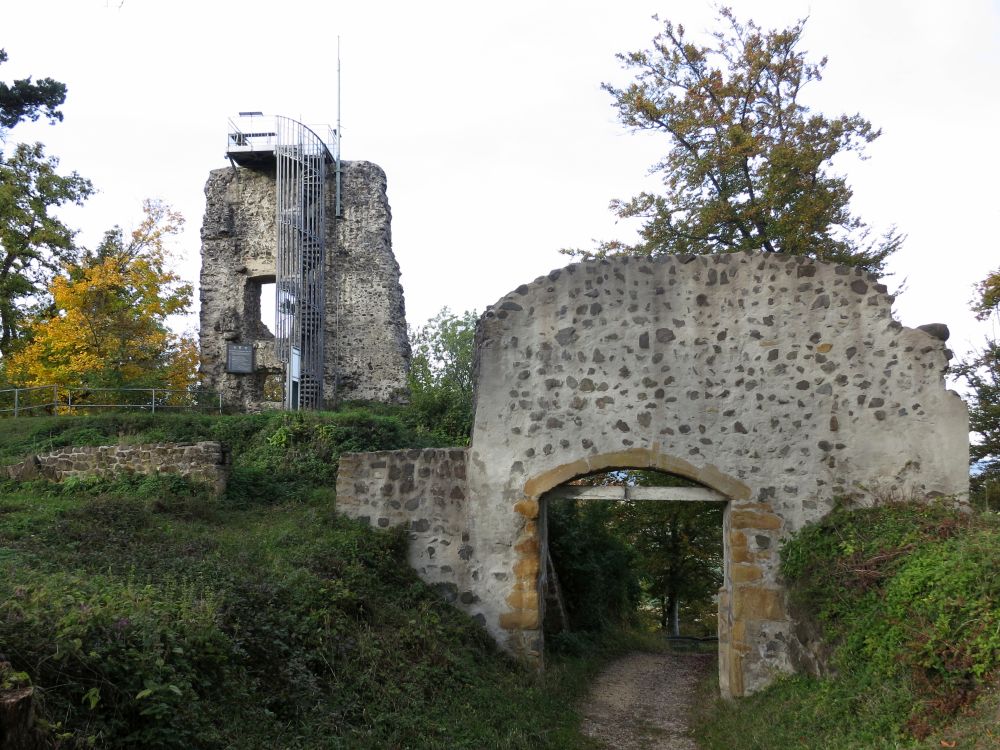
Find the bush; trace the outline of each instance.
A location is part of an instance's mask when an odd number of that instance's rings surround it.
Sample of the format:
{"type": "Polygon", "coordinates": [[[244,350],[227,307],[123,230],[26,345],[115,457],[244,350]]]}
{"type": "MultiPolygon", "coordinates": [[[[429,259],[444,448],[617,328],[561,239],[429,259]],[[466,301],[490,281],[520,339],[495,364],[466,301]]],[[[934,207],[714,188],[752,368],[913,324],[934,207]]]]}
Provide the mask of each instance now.
{"type": "Polygon", "coordinates": [[[380,450],[414,445],[397,413],[357,408],[334,414],[271,414],[213,417],[204,421],[165,420],[65,418],[50,423],[53,438],[64,434],[61,424],[91,431],[87,439],[141,441],[153,433],[224,440],[233,447],[234,469],[229,494],[220,501],[199,485],[171,475],[0,484],[0,649],[13,665],[0,679],[3,684],[33,683],[40,698],[38,712],[53,744],[63,748],[351,748],[578,748],[582,741],[564,701],[582,685],[553,663],[544,679],[523,670],[499,652],[483,629],[434,594],[405,563],[405,531],[377,532],[336,515],[331,501],[337,462],[344,450],[380,450]]]}
{"type": "Polygon", "coordinates": [[[700,718],[698,735],[706,749],[723,748],[821,747],[834,749],[910,747],[969,708],[977,696],[1000,676],[1000,531],[1000,520],[993,514],[964,514],[944,505],[906,503],[856,510],[840,509],[797,533],[782,547],[782,573],[789,582],[792,605],[801,616],[814,615],[831,649],[832,677],[821,679],[799,676],[783,680],[745,701],[716,707],[700,718]]]}
{"type": "Polygon", "coordinates": [[[78,745],[127,746],[155,748],[200,746],[206,738],[210,743],[219,737],[211,718],[199,705],[220,690],[239,689],[231,664],[233,645],[217,626],[218,600],[195,581],[173,580],[154,586],[131,578],[123,580],[92,574],[21,571],[15,578],[7,577],[0,585],[0,639],[9,655],[41,690],[44,711],[56,736],[78,745]]]}
{"type": "MultiPolygon", "coordinates": [[[[632,553],[626,544],[609,530],[608,505],[595,502],[549,502],[547,512],[549,548],[563,594],[571,631],[595,631],[622,624],[634,616],[641,592],[638,578],[634,570],[632,553]]],[[[572,638],[550,639],[551,646],[557,649],[563,643],[571,653],[581,652],[572,638]]]]}
{"type": "Polygon", "coordinates": [[[816,611],[830,640],[838,644],[834,665],[842,674],[865,674],[872,685],[902,680],[916,700],[905,720],[909,730],[919,737],[927,734],[933,724],[951,717],[983,688],[983,678],[1000,668],[1000,546],[1000,526],[989,516],[964,515],[942,505],[900,504],[850,512],[841,511],[806,529],[784,547],[782,572],[793,581],[792,596],[802,609],[816,611]]]}
{"type": "Polygon", "coordinates": [[[250,503],[263,501],[278,504],[307,496],[313,487],[335,487],[339,456],[343,453],[398,449],[414,445],[412,435],[396,416],[374,414],[367,410],[357,408],[346,411],[325,414],[277,413],[221,420],[214,436],[232,447],[234,458],[233,470],[227,491],[227,503],[232,507],[245,507],[250,503]]]}

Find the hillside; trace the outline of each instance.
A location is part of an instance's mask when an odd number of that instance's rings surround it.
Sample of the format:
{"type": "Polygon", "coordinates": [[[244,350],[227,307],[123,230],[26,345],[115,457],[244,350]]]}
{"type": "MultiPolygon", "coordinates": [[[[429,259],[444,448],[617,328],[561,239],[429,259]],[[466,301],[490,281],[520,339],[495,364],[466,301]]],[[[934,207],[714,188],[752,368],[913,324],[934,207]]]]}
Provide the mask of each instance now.
{"type": "Polygon", "coordinates": [[[569,705],[584,684],[582,663],[565,662],[540,678],[517,667],[470,620],[432,594],[404,564],[402,533],[377,533],[335,515],[333,490],[337,458],[342,451],[412,446],[414,438],[394,415],[350,411],[331,415],[171,416],[117,415],[0,421],[0,457],[6,463],[61,445],[221,438],[233,447],[234,471],[226,496],[217,500],[203,488],[171,476],[0,485],[0,652],[10,665],[0,677],[4,689],[33,684],[47,746],[174,748],[586,748],[569,705]]]}
{"type": "Polygon", "coordinates": [[[891,503],[873,508],[839,510],[795,535],[782,549],[782,574],[788,579],[797,616],[807,627],[798,633],[823,644],[814,651],[819,675],[787,678],[756,695],[735,704],[713,703],[708,695],[697,734],[705,750],[757,750],[789,748],[836,750],[957,747],[987,750],[1000,747],[1000,551],[1000,518],[995,513],[961,513],[946,504],[891,503]]]}
{"type": "MultiPolygon", "coordinates": [[[[0,465],[61,446],[209,439],[225,441],[233,450],[233,474],[223,498],[178,477],[121,477],[114,480],[0,482],[0,664],[0,692],[33,685],[43,748],[596,748],[580,732],[576,704],[601,663],[639,641],[618,638],[617,646],[600,648],[601,638],[578,632],[552,640],[573,656],[553,656],[544,676],[524,671],[500,652],[477,625],[433,594],[404,564],[405,533],[372,531],[336,515],[334,488],[338,458],[342,452],[421,446],[399,410],[384,408],[315,415],[111,415],[0,420],[0,465]]],[[[789,678],[746,700],[718,703],[714,676],[701,690],[697,735],[702,748],[997,748],[1000,722],[1000,521],[995,514],[960,514],[942,505],[889,504],[873,509],[842,509],[787,542],[781,556],[797,613],[823,641],[820,675],[789,678]]]]}

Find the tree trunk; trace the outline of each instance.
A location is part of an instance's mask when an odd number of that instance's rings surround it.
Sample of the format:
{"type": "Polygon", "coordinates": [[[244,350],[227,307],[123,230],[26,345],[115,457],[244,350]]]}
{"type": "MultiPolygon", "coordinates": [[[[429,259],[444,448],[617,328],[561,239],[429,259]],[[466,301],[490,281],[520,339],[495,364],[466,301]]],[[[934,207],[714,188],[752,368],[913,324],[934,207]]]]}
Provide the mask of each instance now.
{"type": "Polygon", "coordinates": [[[679,597],[673,593],[669,593],[664,597],[664,601],[662,625],[663,629],[669,631],[671,636],[675,637],[679,636],[679,597]]]}
{"type": "Polygon", "coordinates": [[[673,600],[672,613],[672,628],[674,637],[680,637],[679,616],[679,597],[675,597],[673,600]]]}
{"type": "Polygon", "coordinates": [[[39,750],[43,746],[34,725],[34,704],[32,687],[24,687],[0,692],[0,748],[7,750],[39,750]]]}

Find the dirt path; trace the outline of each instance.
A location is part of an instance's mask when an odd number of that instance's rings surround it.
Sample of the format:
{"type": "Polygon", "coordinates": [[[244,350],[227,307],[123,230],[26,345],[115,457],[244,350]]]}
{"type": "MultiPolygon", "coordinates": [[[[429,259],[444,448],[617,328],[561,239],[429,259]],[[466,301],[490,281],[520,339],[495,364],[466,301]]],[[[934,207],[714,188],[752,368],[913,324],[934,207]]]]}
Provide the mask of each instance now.
{"type": "Polygon", "coordinates": [[[585,734],[601,741],[614,750],[698,750],[689,734],[688,717],[699,682],[714,665],[713,656],[708,654],[653,654],[636,652],[609,665],[596,680],[581,710],[583,716],[582,729],[585,734]]]}

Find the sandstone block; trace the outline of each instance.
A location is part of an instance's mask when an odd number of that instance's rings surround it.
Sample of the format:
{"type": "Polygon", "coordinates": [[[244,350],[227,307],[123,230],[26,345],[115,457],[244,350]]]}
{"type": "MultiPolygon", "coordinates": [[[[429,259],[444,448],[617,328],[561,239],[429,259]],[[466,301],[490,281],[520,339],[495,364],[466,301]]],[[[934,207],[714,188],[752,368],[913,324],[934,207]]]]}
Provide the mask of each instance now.
{"type": "Polygon", "coordinates": [[[733,592],[733,620],[760,620],[781,621],[787,619],[784,603],[783,591],[754,586],[736,586],[733,592]]]}

